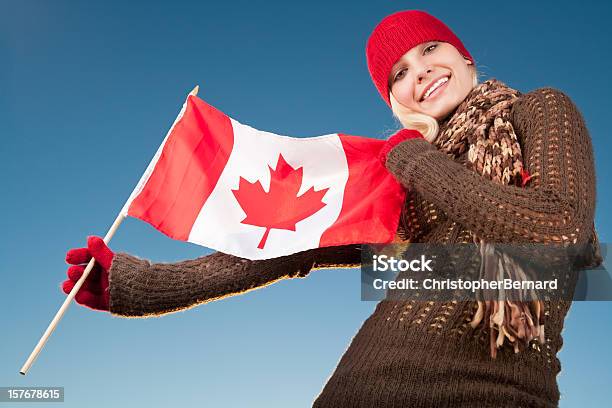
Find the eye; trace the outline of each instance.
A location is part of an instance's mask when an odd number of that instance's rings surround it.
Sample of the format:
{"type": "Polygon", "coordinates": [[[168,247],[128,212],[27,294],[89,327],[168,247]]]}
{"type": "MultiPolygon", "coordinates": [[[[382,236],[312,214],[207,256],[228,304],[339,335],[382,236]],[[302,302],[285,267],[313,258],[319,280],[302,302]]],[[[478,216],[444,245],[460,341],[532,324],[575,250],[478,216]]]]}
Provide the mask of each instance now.
{"type": "Polygon", "coordinates": [[[432,51],[436,48],[438,44],[433,44],[425,48],[424,53],[427,53],[432,51]]]}
{"type": "Polygon", "coordinates": [[[408,69],[404,68],[402,69],[396,73],[394,78],[393,81],[394,82],[400,79],[403,75],[403,73],[408,69]]]}

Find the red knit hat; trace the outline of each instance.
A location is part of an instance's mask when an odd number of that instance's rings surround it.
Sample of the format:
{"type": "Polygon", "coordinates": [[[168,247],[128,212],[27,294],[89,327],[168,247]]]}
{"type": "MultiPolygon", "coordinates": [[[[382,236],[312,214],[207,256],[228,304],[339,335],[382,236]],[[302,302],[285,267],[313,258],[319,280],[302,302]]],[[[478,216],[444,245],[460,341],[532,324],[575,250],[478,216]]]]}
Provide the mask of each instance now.
{"type": "Polygon", "coordinates": [[[407,52],[415,46],[430,41],[440,41],[450,43],[466,58],[473,62],[473,58],[456,35],[442,22],[428,13],[417,10],[409,10],[395,13],[386,17],[375,27],[368,40],[366,50],[366,56],[369,72],[376,87],[386,103],[390,106],[388,80],[389,74],[394,64],[407,52]]]}

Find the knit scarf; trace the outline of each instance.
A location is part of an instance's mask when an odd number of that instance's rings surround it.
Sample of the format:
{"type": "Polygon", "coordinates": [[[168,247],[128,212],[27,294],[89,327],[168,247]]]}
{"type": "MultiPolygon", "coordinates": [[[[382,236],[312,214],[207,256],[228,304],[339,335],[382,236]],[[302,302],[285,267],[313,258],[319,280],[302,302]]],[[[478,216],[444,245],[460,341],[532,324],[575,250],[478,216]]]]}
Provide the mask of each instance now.
{"type": "MultiPolygon", "coordinates": [[[[510,119],[511,107],[521,94],[496,79],[490,79],[476,86],[452,114],[440,123],[439,133],[433,144],[441,151],[456,159],[467,151],[467,160],[465,165],[485,178],[497,183],[508,185],[525,186],[530,177],[524,169],[522,151],[510,119]]],[[[472,327],[476,328],[481,323],[490,329],[490,350],[492,358],[496,358],[497,352],[507,338],[516,353],[526,348],[533,339],[538,339],[540,343],[544,344],[544,309],[542,300],[526,301],[502,300],[478,300],[478,308],[471,322],[472,327]]],[[[480,274],[482,279],[495,280],[502,278],[518,279],[525,274],[518,264],[472,232],[473,242],[480,246],[481,261],[480,274]]]]}

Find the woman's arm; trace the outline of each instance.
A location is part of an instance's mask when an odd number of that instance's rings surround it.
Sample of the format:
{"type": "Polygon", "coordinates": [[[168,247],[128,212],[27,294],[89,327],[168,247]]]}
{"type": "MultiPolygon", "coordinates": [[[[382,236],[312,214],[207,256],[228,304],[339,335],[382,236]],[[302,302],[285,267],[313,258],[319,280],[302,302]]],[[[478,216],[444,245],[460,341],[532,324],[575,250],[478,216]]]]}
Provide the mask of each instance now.
{"type": "Polygon", "coordinates": [[[524,165],[533,178],[525,188],[498,184],[484,178],[455,161],[423,139],[409,140],[400,144],[389,153],[386,163],[387,167],[402,184],[419,192],[428,200],[434,203],[451,218],[490,242],[584,243],[589,239],[595,208],[595,174],[591,140],[583,119],[576,107],[566,95],[556,89],[542,88],[523,95],[512,107],[512,120],[523,151],[524,165]]]}
{"type": "Polygon", "coordinates": [[[126,317],[138,317],[155,316],[179,311],[228,296],[239,294],[270,284],[282,279],[304,277],[313,269],[349,267],[359,266],[361,253],[359,244],[343,246],[314,249],[283,257],[265,260],[250,260],[218,252],[200,258],[173,263],[152,263],[125,253],[115,253],[109,273],[110,312],[115,315],[126,317]]]}

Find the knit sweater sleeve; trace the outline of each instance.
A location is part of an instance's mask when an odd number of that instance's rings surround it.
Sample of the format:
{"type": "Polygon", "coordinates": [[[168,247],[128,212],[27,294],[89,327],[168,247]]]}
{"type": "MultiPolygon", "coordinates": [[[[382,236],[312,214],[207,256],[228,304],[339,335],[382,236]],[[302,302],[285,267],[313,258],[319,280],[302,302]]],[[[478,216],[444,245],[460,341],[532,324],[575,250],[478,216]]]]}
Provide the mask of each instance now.
{"type": "Polygon", "coordinates": [[[489,180],[455,161],[423,139],[408,140],[395,147],[389,154],[386,163],[387,167],[404,186],[413,188],[444,211],[448,216],[490,242],[526,242],[584,244],[589,238],[595,210],[595,173],[591,139],[581,114],[568,96],[553,88],[542,88],[523,95],[514,104],[510,115],[523,151],[524,166],[533,177],[526,187],[499,184],[489,180]]]}
{"type": "Polygon", "coordinates": [[[183,310],[218,299],[247,292],[273,283],[281,279],[303,277],[307,276],[312,269],[351,267],[360,265],[361,251],[359,244],[335,247],[320,248],[282,257],[265,260],[250,260],[218,252],[200,258],[172,263],[155,263],[124,253],[115,254],[109,273],[110,312],[114,315],[125,317],[139,317],[156,316],[183,310]]]}

